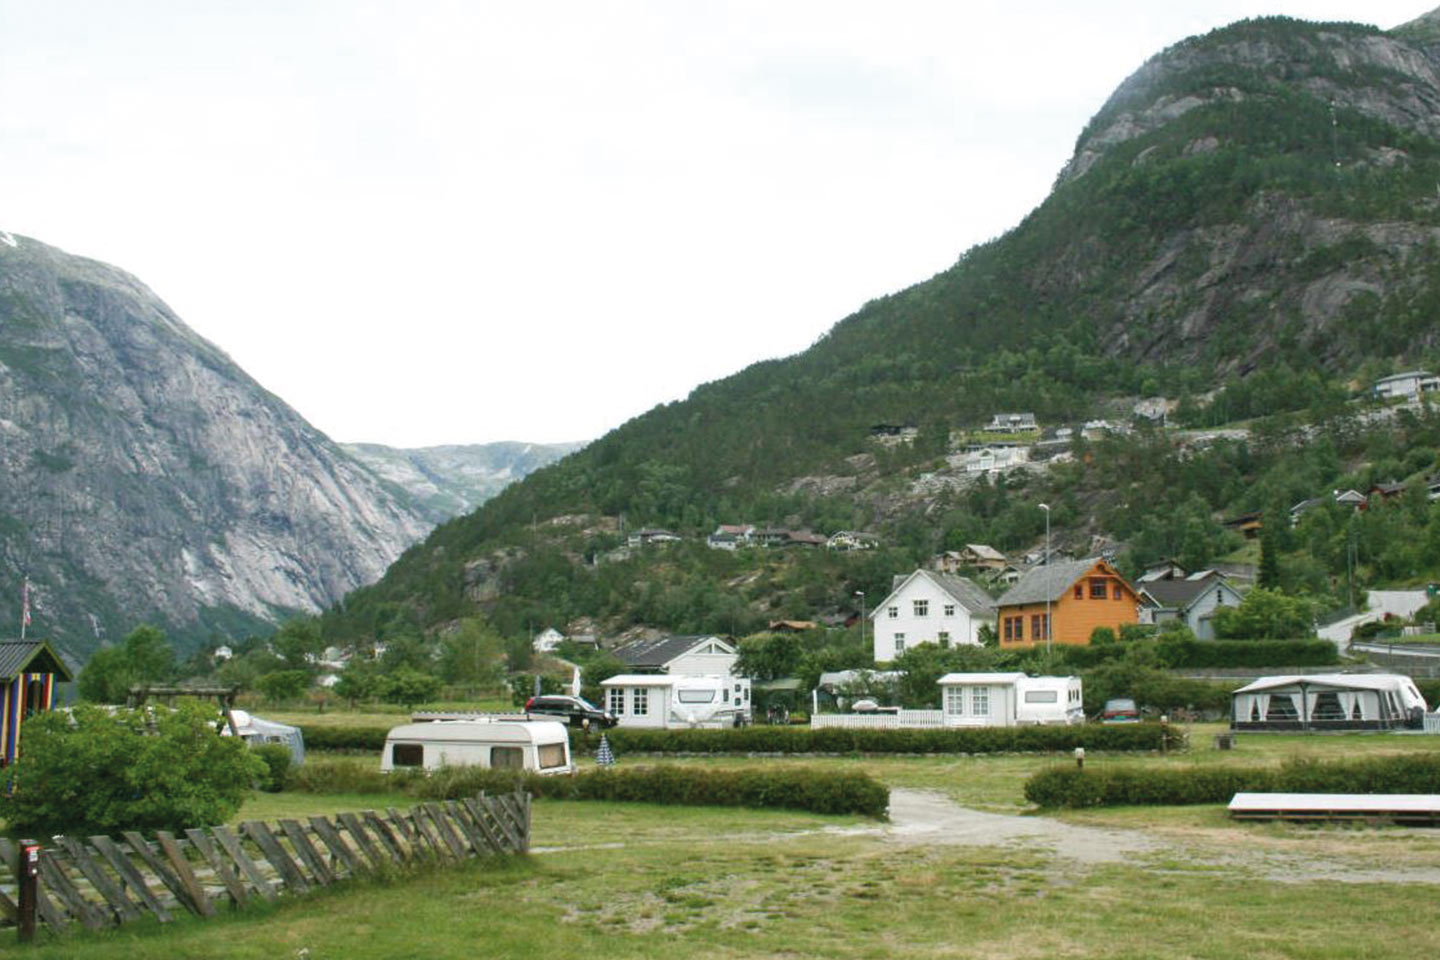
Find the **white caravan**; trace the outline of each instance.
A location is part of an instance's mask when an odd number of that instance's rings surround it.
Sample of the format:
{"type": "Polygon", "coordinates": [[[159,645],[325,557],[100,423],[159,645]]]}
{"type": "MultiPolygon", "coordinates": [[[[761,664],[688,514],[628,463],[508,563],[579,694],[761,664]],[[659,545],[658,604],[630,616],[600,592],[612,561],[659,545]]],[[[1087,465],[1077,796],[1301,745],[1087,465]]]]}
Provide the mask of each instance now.
{"type": "Polygon", "coordinates": [[[938,681],[942,691],[943,724],[948,727],[965,726],[1007,726],[1027,724],[1070,724],[1084,722],[1082,682],[1078,677],[1029,677],[1020,672],[993,673],[954,673],[945,675],[938,681]]]}
{"type": "Polygon", "coordinates": [[[512,721],[473,719],[414,723],[393,728],[388,734],[381,760],[381,772],[410,769],[434,770],[444,766],[476,766],[488,768],[527,770],[547,775],[573,773],[576,768],[571,757],[568,733],[564,724],[557,721],[512,721]]]}
{"type": "Polygon", "coordinates": [[[751,722],[751,681],[747,678],[719,675],[628,674],[614,676],[600,683],[605,692],[605,708],[618,719],[618,726],[664,728],[740,726],[751,722]]]}

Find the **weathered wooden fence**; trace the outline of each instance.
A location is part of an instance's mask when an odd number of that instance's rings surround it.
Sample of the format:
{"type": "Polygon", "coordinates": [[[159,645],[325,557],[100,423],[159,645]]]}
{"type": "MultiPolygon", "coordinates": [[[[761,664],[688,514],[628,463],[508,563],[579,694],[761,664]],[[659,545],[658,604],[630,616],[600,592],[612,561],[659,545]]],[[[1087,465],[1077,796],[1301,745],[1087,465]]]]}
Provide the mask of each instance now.
{"type": "MultiPolygon", "coordinates": [[[[184,910],[202,916],[213,916],[219,907],[242,907],[253,898],[272,901],[285,892],[297,894],[347,878],[417,864],[460,860],[471,856],[522,853],[529,848],[531,806],[529,794],[476,797],[419,804],[405,811],[343,813],[330,817],[280,820],[274,825],[248,820],[234,829],[223,826],[185,831],[184,838],[158,830],[153,842],[130,830],[120,840],[98,835],[85,840],[59,836],[44,844],[39,856],[38,922],[59,933],[77,923],[92,930],[151,915],[166,923],[184,910]]],[[[15,926],[20,920],[18,888],[22,866],[20,847],[0,837],[0,925],[15,926]]]]}

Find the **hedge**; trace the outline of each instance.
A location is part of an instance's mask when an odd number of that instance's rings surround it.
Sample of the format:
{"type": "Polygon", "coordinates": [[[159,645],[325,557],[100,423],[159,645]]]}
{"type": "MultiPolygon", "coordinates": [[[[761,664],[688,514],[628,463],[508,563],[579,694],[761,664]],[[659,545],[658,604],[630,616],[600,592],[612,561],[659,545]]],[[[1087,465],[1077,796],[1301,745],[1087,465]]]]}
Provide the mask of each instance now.
{"type": "Polygon", "coordinates": [[[1440,793],[1440,754],[1428,753],[1323,763],[1311,760],[1293,760],[1277,768],[1201,767],[1160,769],[1092,767],[1084,770],[1068,767],[1057,767],[1035,773],[1025,784],[1025,797],[1033,803],[1045,808],[1073,808],[1128,805],[1178,805],[1228,803],[1236,792],[1352,793],[1440,793]]]}
{"type": "Polygon", "coordinates": [[[1318,639],[1268,640],[1221,640],[1165,639],[1162,634],[1161,639],[1086,646],[1060,645],[1057,651],[1063,663],[1075,669],[1093,668],[1112,661],[1123,659],[1137,646],[1152,647],[1162,665],[1173,669],[1220,668],[1256,668],[1297,666],[1325,666],[1339,664],[1338,648],[1329,641],[1318,639]]]}
{"type": "MultiPolygon", "coordinates": [[[[1184,734],[1182,728],[1151,723],[1115,725],[1031,726],[949,729],[852,729],[754,725],[738,728],[706,729],[661,729],[617,728],[589,733],[570,727],[573,753],[594,753],[603,731],[616,753],[753,754],[837,754],[1040,753],[1072,750],[1076,747],[1105,751],[1152,751],[1182,747],[1184,734]]],[[[303,727],[307,750],[382,752],[389,728],[331,727],[303,727]]]]}
{"type": "Polygon", "coordinates": [[[307,763],[292,779],[292,790],[314,793],[395,793],[426,799],[454,799],[482,792],[501,793],[522,789],[537,797],[573,800],[600,800],[665,804],[795,809],[828,814],[861,814],[884,819],[888,808],[889,790],[867,774],[788,766],[719,770],[677,766],[601,768],[572,775],[540,775],[534,772],[471,767],[446,767],[428,774],[414,769],[385,775],[376,769],[357,770],[350,764],[320,762],[307,763]]]}
{"type": "MultiPolygon", "coordinates": [[[[1153,751],[1183,747],[1184,731],[1180,727],[1155,723],[1103,725],[989,727],[958,729],[875,729],[813,728],[758,725],[738,728],[708,729],[651,729],[619,728],[603,731],[617,755],[633,753],[740,754],[767,753],[790,755],[817,754],[942,754],[1043,753],[1072,750],[1077,747],[1102,751],[1153,751]]],[[[576,735],[572,741],[576,750],[592,751],[598,746],[599,734],[593,730],[587,737],[576,735]]]]}

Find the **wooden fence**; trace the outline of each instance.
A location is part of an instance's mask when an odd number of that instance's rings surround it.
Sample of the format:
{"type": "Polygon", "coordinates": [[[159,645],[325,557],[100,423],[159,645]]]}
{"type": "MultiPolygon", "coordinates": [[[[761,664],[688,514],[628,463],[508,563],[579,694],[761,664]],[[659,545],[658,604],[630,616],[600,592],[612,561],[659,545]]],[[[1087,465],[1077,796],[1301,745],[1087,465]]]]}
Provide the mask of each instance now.
{"type": "MultiPolygon", "coordinates": [[[[55,837],[40,849],[36,920],[59,934],[77,923],[93,930],[150,915],[166,923],[183,911],[210,917],[222,906],[242,907],[252,899],[273,900],[283,892],[297,894],[344,879],[422,863],[457,861],[471,856],[522,853],[529,849],[531,807],[528,793],[423,803],[404,811],[344,813],[329,818],[283,819],[272,825],[250,820],[233,829],[225,826],[186,830],[184,838],[158,830],[152,843],[133,830],[123,833],[123,839],[55,837]]],[[[21,922],[18,888],[22,866],[20,846],[0,837],[0,926],[14,926],[21,922]]]]}

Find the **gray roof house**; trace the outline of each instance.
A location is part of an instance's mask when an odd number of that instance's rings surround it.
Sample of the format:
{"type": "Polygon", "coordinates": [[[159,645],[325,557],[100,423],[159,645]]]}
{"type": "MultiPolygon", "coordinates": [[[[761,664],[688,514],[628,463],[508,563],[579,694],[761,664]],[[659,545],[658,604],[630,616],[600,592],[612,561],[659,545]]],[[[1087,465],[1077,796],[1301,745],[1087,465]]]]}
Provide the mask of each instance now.
{"type": "Polygon", "coordinates": [[[907,575],[896,575],[892,580],[892,590],[871,612],[874,656],[878,663],[888,662],[918,644],[933,643],[943,647],[980,645],[979,628],[987,624],[993,629],[995,616],[994,602],[987,592],[967,578],[918,569],[907,575]]]}
{"type": "Polygon", "coordinates": [[[1240,592],[1222,575],[1212,570],[1204,570],[1183,579],[1149,581],[1138,585],[1140,596],[1148,602],[1140,610],[1141,621],[1157,624],[1178,620],[1183,621],[1199,639],[1211,640],[1216,638],[1212,618],[1219,608],[1239,606],[1242,598],[1240,592]]]}
{"type": "Polygon", "coordinates": [[[613,650],[613,654],[635,672],[649,672],[682,675],[730,675],[738,654],[734,645],[715,635],[669,635],[663,637],[636,641],[613,650]]]}

